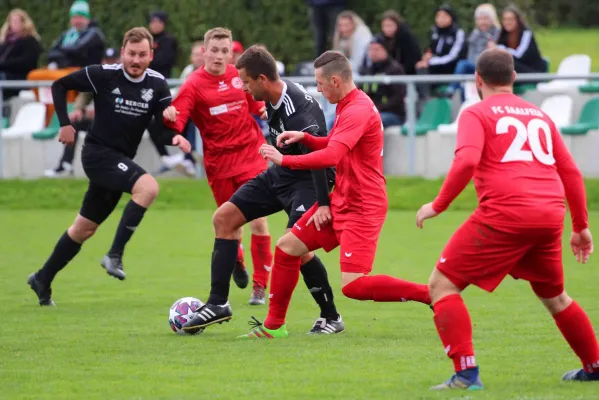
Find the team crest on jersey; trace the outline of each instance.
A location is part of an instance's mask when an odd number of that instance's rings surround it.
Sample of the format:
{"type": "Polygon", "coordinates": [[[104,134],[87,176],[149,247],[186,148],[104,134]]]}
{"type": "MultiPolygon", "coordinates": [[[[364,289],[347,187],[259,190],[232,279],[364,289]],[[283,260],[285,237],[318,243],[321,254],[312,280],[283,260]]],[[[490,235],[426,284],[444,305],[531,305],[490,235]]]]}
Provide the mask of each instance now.
{"type": "Polygon", "coordinates": [[[153,97],[153,89],[141,89],[142,99],[147,102],[149,102],[153,97]]]}
{"type": "Polygon", "coordinates": [[[238,77],[234,77],[231,82],[232,86],[237,89],[241,89],[243,86],[243,84],[242,80],[238,77]]]}

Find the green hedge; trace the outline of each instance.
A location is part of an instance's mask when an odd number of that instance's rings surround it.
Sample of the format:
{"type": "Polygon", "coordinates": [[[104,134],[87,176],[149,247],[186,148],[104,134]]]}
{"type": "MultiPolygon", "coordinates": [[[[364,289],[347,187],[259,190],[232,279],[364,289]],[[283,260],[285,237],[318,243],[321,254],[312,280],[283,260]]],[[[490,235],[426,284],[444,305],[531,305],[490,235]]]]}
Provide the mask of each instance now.
{"type": "MultiPolygon", "coordinates": [[[[56,180],[43,179],[39,180],[0,180],[0,209],[8,210],[25,209],[65,209],[78,210],[87,187],[87,180],[79,179],[62,179],[56,180]]],[[[160,193],[152,208],[157,209],[201,209],[212,210],[216,208],[210,189],[205,180],[173,179],[164,179],[159,181],[160,185],[160,193]]],[[[416,212],[421,205],[434,199],[442,184],[442,180],[429,180],[418,178],[405,178],[387,177],[387,188],[390,209],[416,212]]],[[[473,187],[471,185],[456,199],[451,209],[471,211],[476,207],[477,201],[473,187]]],[[[586,180],[588,201],[589,210],[599,211],[599,180],[586,180]]],[[[128,201],[129,195],[124,195],[120,205],[121,207],[128,201]]]]}
{"type": "MultiPolygon", "coordinates": [[[[147,25],[147,16],[150,11],[159,8],[169,12],[169,30],[179,39],[180,47],[178,62],[178,70],[187,64],[190,46],[193,38],[201,37],[207,29],[216,26],[225,26],[232,29],[235,38],[246,44],[264,42],[278,58],[290,66],[300,61],[313,59],[313,42],[308,20],[308,12],[304,0],[128,0],[124,1],[102,0],[89,0],[93,19],[97,19],[107,38],[108,46],[120,46],[122,33],[133,26],[147,25]]],[[[379,15],[390,8],[398,10],[425,44],[426,33],[433,22],[433,10],[443,1],[429,0],[349,0],[349,8],[359,13],[375,32],[379,31],[379,15]]],[[[48,49],[53,41],[68,25],[68,11],[72,0],[2,0],[0,4],[0,16],[4,16],[11,9],[17,7],[25,9],[32,17],[43,39],[44,48],[48,49]]],[[[472,25],[474,8],[481,2],[477,0],[455,0],[451,2],[458,11],[461,20],[468,29],[472,25]]],[[[518,0],[518,4],[525,9],[530,9],[535,0],[518,0]]],[[[499,7],[509,2],[504,0],[495,2],[499,7]]]]}

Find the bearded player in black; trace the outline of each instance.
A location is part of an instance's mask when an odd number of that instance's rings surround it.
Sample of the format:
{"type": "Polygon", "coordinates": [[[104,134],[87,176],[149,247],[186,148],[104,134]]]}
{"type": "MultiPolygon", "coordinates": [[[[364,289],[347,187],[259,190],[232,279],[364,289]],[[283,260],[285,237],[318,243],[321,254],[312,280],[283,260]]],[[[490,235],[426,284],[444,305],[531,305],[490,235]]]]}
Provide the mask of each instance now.
{"type": "MultiPolygon", "coordinates": [[[[334,183],[335,174],[333,169],[310,171],[293,170],[273,165],[266,171],[239,188],[233,196],[216,211],[213,220],[220,230],[230,232],[232,237],[247,222],[282,211],[288,213],[288,231],[315,202],[321,206],[315,216],[314,224],[330,222],[329,192],[334,183]]],[[[270,53],[261,46],[255,45],[245,51],[235,64],[243,84],[243,89],[259,101],[265,101],[270,134],[273,144],[283,131],[304,131],[317,136],[327,136],[326,125],[323,112],[318,102],[310,96],[302,86],[279,77],[275,60],[270,53]]],[[[182,327],[189,332],[232,319],[232,311],[228,301],[230,276],[235,266],[237,240],[217,239],[213,255],[211,293],[206,305],[196,312],[191,320],[182,327]]],[[[310,253],[301,259],[301,272],[305,282],[313,297],[320,307],[321,313],[309,333],[314,334],[334,334],[344,331],[344,323],[335,306],[333,294],[324,265],[314,253],[310,253]]],[[[299,143],[280,149],[283,154],[298,155],[308,153],[308,149],[299,143]]],[[[264,288],[255,288],[249,304],[264,304],[264,288]]]]}
{"type": "MultiPolygon", "coordinates": [[[[171,101],[171,94],[165,78],[160,74],[148,68],[153,55],[151,34],[144,27],[132,29],[125,34],[121,51],[122,64],[102,65],[92,65],[68,75],[54,82],[52,86],[52,93],[57,115],[60,122],[59,141],[67,145],[73,145],[75,132],[67,113],[66,95],[69,90],[94,93],[95,117],[84,144],[81,158],[84,170],[89,179],[89,185],[80,210],[74,222],[60,238],[52,253],[42,268],[29,276],[28,283],[37,295],[41,306],[53,306],[51,284],[55,276],[79,251],[83,243],[93,235],[100,224],[112,213],[124,192],[131,193],[131,198],[124,210],[111,248],[101,261],[101,265],[108,274],[120,280],[126,279],[122,261],[125,246],[140,223],[147,209],[158,194],[158,184],[154,178],[133,161],[143,134],[152,118],[162,121],[162,113],[171,101]]],[[[187,154],[190,150],[190,144],[185,138],[165,129],[164,134],[172,145],[176,145],[187,154]]]]}

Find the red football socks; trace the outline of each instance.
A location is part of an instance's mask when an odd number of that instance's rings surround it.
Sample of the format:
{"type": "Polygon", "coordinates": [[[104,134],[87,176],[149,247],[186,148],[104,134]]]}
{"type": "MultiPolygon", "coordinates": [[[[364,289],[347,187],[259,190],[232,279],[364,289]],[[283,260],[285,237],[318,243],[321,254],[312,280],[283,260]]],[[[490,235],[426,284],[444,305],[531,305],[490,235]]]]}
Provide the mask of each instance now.
{"type": "Polygon", "coordinates": [[[376,302],[396,302],[415,301],[427,304],[432,304],[427,285],[419,284],[407,281],[387,275],[365,275],[351,282],[342,288],[343,294],[350,298],[358,300],[372,300],[376,302]]]}
{"type": "Polygon", "coordinates": [[[243,264],[244,262],[244,249],[242,244],[240,240],[238,248],[237,261],[238,262],[243,264]]]}
{"type": "Polygon", "coordinates": [[[268,286],[269,273],[272,265],[271,238],[270,236],[251,235],[251,255],[254,269],[253,272],[253,281],[265,288],[268,286]]]}
{"type": "Polygon", "coordinates": [[[572,349],[580,359],[583,365],[585,371],[590,373],[599,371],[599,345],[592,325],[587,315],[577,302],[573,301],[572,304],[562,311],[553,316],[558,327],[564,337],[572,349]]]}
{"type": "Polygon", "coordinates": [[[271,279],[271,287],[269,297],[269,305],[268,316],[264,322],[264,326],[269,329],[278,329],[284,324],[286,315],[293,292],[298,282],[300,274],[300,257],[291,256],[282,251],[278,246],[275,250],[274,264],[271,279]]]}
{"type": "Polygon", "coordinates": [[[472,341],[472,326],[469,314],[467,309],[460,294],[454,294],[442,298],[434,304],[434,321],[446,353],[453,361],[456,372],[466,369],[476,367],[474,352],[472,341]]]}

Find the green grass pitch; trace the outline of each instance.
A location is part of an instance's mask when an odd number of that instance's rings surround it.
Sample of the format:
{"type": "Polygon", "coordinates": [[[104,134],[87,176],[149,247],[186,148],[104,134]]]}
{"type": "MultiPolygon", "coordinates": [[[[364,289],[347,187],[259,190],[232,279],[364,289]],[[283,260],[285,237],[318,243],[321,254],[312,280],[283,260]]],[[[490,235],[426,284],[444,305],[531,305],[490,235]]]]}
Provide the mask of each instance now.
{"type": "MultiPolygon", "coordinates": [[[[40,266],[76,213],[72,210],[0,210],[0,313],[0,399],[227,399],[246,398],[269,399],[458,399],[589,399],[599,397],[599,384],[563,384],[559,379],[566,370],[579,367],[579,363],[526,283],[509,279],[492,295],[471,287],[464,294],[475,326],[474,340],[485,389],[479,393],[464,392],[434,393],[427,388],[450,377],[452,370],[434,328],[431,309],[421,304],[359,302],[344,298],[339,290],[338,251],[321,255],[335,290],[338,307],[346,322],[347,332],[334,337],[311,337],[305,334],[319,313],[301,279],[292,301],[288,319],[290,338],[277,341],[241,341],[234,338],[247,331],[250,315],[263,320],[267,308],[246,306],[250,291],[232,287],[233,321],[207,329],[202,335],[181,338],[170,331],[167,318],[170,305],[181,296],[195,296],[205,300],[209,290],[209,267],[212,244],[211,211],[151,209],[130,243],[124,261],[128,277],[124,283],[108,277],[98,263],[109,246],[121,211],[114,214],[82,250],[78,257],[59,275],[53,286],[56,309],[41,309],[25,282],[28,274],[40,266]]],[[[415,212],[391,211],[388,216],[379,246],[374,271],[425,283],[447,239],[468,214],[457,210],[427,222],[423,231],[415,229],[415,212]]],[[[586,309],[595,325],[599,327],[599,306],[595,298],[599,272],[594,258],[588,265],[576,264],[568,252],[564,253],[568,292],[586,309]]],[[[269,218],[272,235],[276,239],[283,231],[285,217],[279,215],[269,218]]],[[[591,227],[599,223],[599,214],[592,213],[591,227]]]]}

